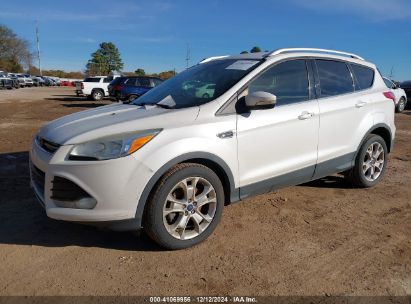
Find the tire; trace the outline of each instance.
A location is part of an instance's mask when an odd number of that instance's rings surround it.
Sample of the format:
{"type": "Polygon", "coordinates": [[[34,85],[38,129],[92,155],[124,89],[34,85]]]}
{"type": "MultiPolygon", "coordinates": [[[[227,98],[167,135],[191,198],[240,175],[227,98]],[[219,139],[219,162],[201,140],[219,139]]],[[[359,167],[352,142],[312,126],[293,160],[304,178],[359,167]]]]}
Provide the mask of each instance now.
{"type": "Polygon", "coordinates": [[[101,90],[97,89],[92,91],[92,95],[91,95],[93,100],[95,101],[99,101],[103,99],[104,97],[104,92],[101,90]]]}
{"type": "Polygon", "coordinates": [[[224,203],[224,192],[222,184],[219,178],[212,170],[205,166],[194,163],[184,163],[175,166],[164,175],[157,184],[149,198],[145,210],[143,220],[143,226],[145,231],[151,239],[164,248],[173,250],[186,248],[197,244],[205,240],[214,231],[220,220],[224,203]],[[194,182],[196,190],[191,197],[190,193],[190,188],[194,182]],[[204,202],[197,202],[196,198],[203,197],[204,202]],[[163,212],[168,212],[164,217],[163,212]],[[208,189],[206,194],[204,189],[208,189]],[[201,191],[198,195],[197,191],[201,191]]]}
{"type": "Polygon", "coordinates": [[[131,102],[139,96],[136,95],[131,95],[127,98],[126,102],[127,100],[127,103],[130,103],[131,102]]]}
{"type": "Polygon", "coordinates": [[[359,149],[356,159],[354,167],[346,174],[346,178],[355,186],[363,188],[373,187],[380,181],[384,174],[387,163],[388,150],[385,141],[381,136],[373,134],[369,134],[359,149]]]}
{"type": "Polygon", "coordinates": [[[401,98],[396,106],[395,111],[397,112],[395,113],[400,113],[404,111],[405,108],[407,103],[404,97],[401,97],[401,98]]]}

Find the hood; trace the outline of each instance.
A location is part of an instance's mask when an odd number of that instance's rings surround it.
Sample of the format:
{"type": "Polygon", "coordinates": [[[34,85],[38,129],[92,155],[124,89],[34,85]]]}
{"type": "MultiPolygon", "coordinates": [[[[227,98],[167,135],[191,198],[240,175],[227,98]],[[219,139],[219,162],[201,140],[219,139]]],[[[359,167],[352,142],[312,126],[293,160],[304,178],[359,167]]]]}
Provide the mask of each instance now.
{"type": "Polygon", "coordinates": [[[199,111],[199,107],[194,107],[182,109],[166,109],[155,106],[139,106],[131,105],[118,104],[114,105],[104,106],[98,108],[71,114],[45,124],[40,130],[38,135],[47,140],[61,145],[68,144],[76,144],[103,137],[126,132],[131,132],[152,129],[177,127],[185,125],[195,120],[199,111]]]}

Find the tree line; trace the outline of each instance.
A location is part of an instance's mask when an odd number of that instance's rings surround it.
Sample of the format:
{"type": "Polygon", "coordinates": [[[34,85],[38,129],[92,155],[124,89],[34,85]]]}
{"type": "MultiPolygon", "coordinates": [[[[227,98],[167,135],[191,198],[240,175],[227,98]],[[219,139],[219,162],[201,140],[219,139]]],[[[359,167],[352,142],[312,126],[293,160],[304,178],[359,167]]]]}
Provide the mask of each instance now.
{"type": "MultiPolygon", "coordinates": [[[[31,50],[30,43],[26,40],[19,37],[10,29],[4,25],[0,25],[0,70],[19,73],[26,72],[33,75],[40,75],[39,69],[33,65],[33,60],[37,57],[31,50]]],[[[68,72],[61,70],[43,70],[43,75],[52,76],[63,78],[70,78],[79,79],[87,75],[93,76],[98,75],[108,75],[113,72],[121,72],[124,66],[119,50],[112,42],[102,42],[97,50],[91,54],[91,57],[86,64],[84,73],[80,71],[76,72],[68,72]]],[[[132,72],[123,72],[122,74],[127,75],[150,76],[157,77],[163,79],[168,79],[176,74],[175,70],[169,70],[158,73],[147,74],[144,69],[139,68],[132,72]]],[[[255,46],[249,51],[252,53],[262,51],[259,47],[255,46]]],[[[243,51],[240,53],[248,53],[248,51],[243,51]]]]}
{"type": "Polygon", "coordinates": [[[3,70],[13,72],[24,72],[31,64],[33,59],[33,55],[30,50],[30,45],[28,41],[24,39],[20,38],[10,29],[4,25],[0,25],[0,70],[3,70]]]}
{"type": "MultiPolygon", "coordinates": [[[[86,65],[85,73],[92,76],[99,75],[107,75],[113,72],[121,72],[124,66],[119,50],[112,42],[102,42],[97,50],[91,54],[91,57],[88,61],[86,65]]],[[[128,76],[136,75],[139,76],[148,76],[157,77],[163,79],[167,79],[175,75],[175,71],[173,70],[164,71],[157,73],[147,74],[144,69],[139,68],[132,72],[122,72],[121,74],[128,76]]]]}

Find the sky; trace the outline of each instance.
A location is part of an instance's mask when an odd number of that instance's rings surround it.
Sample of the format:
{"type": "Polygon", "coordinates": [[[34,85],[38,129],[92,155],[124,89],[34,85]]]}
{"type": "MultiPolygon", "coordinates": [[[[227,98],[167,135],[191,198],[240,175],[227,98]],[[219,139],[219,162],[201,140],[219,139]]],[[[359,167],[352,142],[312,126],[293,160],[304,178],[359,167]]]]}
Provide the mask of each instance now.
{"type": "Polygon", "coordinates": [[[41,57],[43,69],[62,69],[68,71],[84,70],[87,61],[103,40],[113,42],[118,48],[124,63],[124,71],[133,71],[140,67],[151,73],[174,69],[178,72],[186,67],[187,44],[190,50],[190,66],[209,56],[236,54],[256,46],[269,50],[286,47],[308,47],[336,49],[355,53],[376,64],[384,75],[393,75],[395,80],[411,79],[411,0],[253,0],[202,0],[152,0],[148,1],[130,0],[96,0],[82,1],[14,0],[1,2],[0,23],[10,27],[17,35],[30,41],[35,51],[35,19],[39,24],[41,57]]]}

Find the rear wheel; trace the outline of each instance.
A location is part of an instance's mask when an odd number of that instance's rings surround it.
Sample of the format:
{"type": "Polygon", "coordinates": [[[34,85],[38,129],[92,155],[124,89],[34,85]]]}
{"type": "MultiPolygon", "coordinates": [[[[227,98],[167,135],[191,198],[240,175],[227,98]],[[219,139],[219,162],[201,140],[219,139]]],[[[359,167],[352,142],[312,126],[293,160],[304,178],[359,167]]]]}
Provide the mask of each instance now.
{"type": "Polygon", "coordinates": [[[403,112],[406,106],[406,101],[404,97],[401,97],[401,98],[398,103],[396,107],[396,112],[399,113],[403,112]]]}
{"type": "Polygon", "coordinates": [[[150,198],[147,204],[144,217],[144,229],[151,238],[160,245],[168,249],[180,249],[189,247],[204,241],[215,229],[221,217],[224,200],[224,193],[222,184],[217,175],[209,168],[199,164],[191,163],[184,163],[176,166],[162,177],[150,198]]]}
{"type": "Polygon", "coordinates": [[[137,95],[130,95],[127,100],[128,103],[132,102],[132,101],[138,97],[137,95]]]}
{"type": "Polygon", "coordinates": [[[382,177],[386,167],[388,150],[384,139],[378,135],[370,134],[362,145],[355,160],[355,165],[346,176],[354,185],[365,188],[368,187],[372,187],[376,185],[382,177]]]}
{"type": "Polygon", "coordinates": [[[94,101],[99,101],[103,99],[104,95],[103,91],[99,90],[95,90],[91,93],[93,94],[91,95],[94,101]]]}

